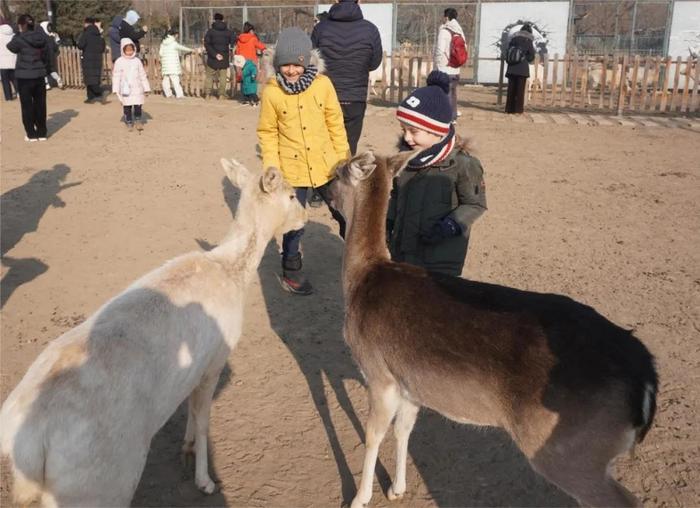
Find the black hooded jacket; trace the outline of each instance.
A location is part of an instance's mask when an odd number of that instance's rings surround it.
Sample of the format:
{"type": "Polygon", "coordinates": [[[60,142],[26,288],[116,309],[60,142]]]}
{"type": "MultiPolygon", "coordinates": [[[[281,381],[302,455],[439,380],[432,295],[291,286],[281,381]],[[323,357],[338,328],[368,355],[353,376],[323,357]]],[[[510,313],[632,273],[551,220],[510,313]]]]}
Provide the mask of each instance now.
{"type": "Polygon", "coordinates": [[[102,59],[106,44],[97,26],[91,24],[86,27],[79,37],[77,43],[78,48],[82,50],[82,66],[84,82],[88,85],[99,85],[101,81],[102,69],[102,59]]]}
{"type": "Polygon", "coordinates": [[[516,64],[508,64],[506,75],[508,77],[530,77],[529,64],[535,59],[535,51],[533,43],[534,38],[532,34],[526,31],[520,30],[514,34],[509,43],[509,47],[518,46],[525,56],[524,60],[516,64]]]}
{"type": "Polygon", "coordinates": [[[319,48],[326,63],[326,72],[334,85],[340,102],[366,102],[369,72],[377,68],[382,60],[382,46],[379,31],[374,24],[364,19],[359,5],[354,0],[342,0],[330,8],[329,17],[316,25],[311,36],[314,47],[319,48]]]}
{"type": "MultiPolygon", "coordinates": [[[[140,51],[140,39],[144,37],[147,33],[143,30],[137,30],[130,24],[125,20],[123,18],[118,28],[120,39],[127,38],[131,39],[135,45],[135,49],[137,53],[140,51]]],[[[121,56],[121,47],[119,44],[119,53],[117,57],[121,56]]]]}
{"type": "Polygon", "coordinates": [[[15,68],[15,77],[18,79],[34,79],[46,77],[52,58],[51,49],[48,43],[47,37],[43,31],[39,30],[29,30],[29,31],[18,33],[13,38],[7,45],[8,50],[18,55],[15,68]]]}
{"type": "Polygon", "coordinates": [[[207,55],[207,65],[213,69],[226,69],[229,65],[229,48],[235,45],[236,37],[234,33],[228,29],[226,23],[222,21],[213,21],[211,28],[205,33],[204,43],[207,55]],[[221,54],[224,59],[220,61],[216,59],[216,54],[221,54]]]}

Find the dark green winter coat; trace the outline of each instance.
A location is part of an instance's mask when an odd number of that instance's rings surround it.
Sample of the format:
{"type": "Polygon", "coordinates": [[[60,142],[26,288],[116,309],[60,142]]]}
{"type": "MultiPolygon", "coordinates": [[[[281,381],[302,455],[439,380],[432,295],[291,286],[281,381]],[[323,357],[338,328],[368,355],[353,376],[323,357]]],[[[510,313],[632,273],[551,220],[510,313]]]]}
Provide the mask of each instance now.
{"type": "Polygon", "coordinates": [[[478,159],[471,156],[461,147],[456,147],[444,161],[428,167],[416,170],[406,169],[394,179],[387,219],[389,249],[394,260],[420,266],[429,270],[459,276],[462,271],[466,256],[471,226],[487,209],[482,166],[478,159]],[[434,245],[427,244],[421,241],[421,235],[428,236],[434,224],[449,215],[461,226],[462,235],[446,239],[434,245]]]}

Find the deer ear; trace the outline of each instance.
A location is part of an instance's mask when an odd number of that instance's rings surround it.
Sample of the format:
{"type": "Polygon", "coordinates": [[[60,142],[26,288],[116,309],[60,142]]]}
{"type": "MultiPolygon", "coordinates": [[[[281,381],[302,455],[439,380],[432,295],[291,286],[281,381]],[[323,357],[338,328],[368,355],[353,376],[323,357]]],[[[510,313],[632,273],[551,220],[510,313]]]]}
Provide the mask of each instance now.
{"type": "Polygon", "coordinates": [[[243,165],[234,159],[226,159],[222,158],[220,161],[226,175],[233,185],[241,189],[249,179],[251,176],[251,172],[243,165]]]}
{"type": "Polygon", "coordinates": [[[339,165],[337,172],[340,179],[353,186],[356,186],[360,181],[369,177],[376,168],[376,162],[374,154],[370,151],[352,157],[347,163],[339,165]]]}
{"type": "Polygon", "coordinates": [[[265,172],[261,178],[261,187],[264,192],[270,193],[276,190],[283,181],[283,177],[279,169],[273,167],[269,167],[265,172]]]}

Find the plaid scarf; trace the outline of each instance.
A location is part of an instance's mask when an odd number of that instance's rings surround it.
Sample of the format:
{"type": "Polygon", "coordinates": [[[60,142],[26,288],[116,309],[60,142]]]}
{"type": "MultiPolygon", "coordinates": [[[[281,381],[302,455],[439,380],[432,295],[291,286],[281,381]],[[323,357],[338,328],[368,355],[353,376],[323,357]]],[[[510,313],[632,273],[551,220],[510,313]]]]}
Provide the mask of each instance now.
{"type": "Polygon", "coordinates": [[[310,86],[319,71],[316,66],[311,64],[306,67],[304,72],[295,83],[289,83],[280,72],[277,72],[276,77],[278,84],[282,87],[284,91],[290,94],[298,94],[306,90],[310,86]]]}
{"type": "Polygon", "coordinates": [[[454,147],[455,143],[455,132],[454,125],[450,125],[450,129],[445,138],[438,143],[429,148],[422,151],[409,161],[407,167],[413,169],[418,169],[427,167],[439,163],[447,157],[454,147]]]}

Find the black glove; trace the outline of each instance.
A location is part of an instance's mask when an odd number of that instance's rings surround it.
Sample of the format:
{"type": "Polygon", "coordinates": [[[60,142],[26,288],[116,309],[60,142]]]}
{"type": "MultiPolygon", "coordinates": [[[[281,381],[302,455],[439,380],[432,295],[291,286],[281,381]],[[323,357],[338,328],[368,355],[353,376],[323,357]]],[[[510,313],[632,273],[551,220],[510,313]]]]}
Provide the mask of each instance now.
{"type": "Polygon", "coordinates": [[[430,245],[435,245],[442,242],[446,239],[458,236],[462,233],[462,228],[455,220],[449,217],[446,217],[433,224],[428,234],[422,234],[420,238],[423,243],[430,245]]]}

